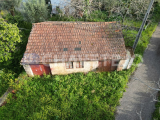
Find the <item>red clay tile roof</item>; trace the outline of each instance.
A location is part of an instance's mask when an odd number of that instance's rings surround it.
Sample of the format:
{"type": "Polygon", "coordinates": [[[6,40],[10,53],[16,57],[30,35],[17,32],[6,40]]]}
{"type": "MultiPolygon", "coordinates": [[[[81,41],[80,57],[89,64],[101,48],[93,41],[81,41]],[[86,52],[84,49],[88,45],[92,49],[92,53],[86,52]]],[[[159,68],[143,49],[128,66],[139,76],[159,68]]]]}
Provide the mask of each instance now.
{"type": "Polygon", "coordinates": [[[21,63],[29,63],[33,62],[37,63],[50,62],[74,61],[84,60],[82,61],[91,60],[96,60],[117,59],[126,59],[126,50],[124,41],[120,24],[116,22],[62,22],[54,21],[56,22],[49,21],[48,22],[34,23],[28,41],[27,47],[23,57],[21,61],[21,63]]]}

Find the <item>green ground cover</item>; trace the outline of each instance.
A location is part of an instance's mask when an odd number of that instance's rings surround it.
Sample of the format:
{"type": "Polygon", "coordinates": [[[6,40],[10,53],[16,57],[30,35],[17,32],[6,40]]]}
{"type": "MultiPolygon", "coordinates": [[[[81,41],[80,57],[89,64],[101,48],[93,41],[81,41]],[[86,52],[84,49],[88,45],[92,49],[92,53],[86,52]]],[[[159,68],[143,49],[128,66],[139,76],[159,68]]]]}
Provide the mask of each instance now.
{"type": "MultiPolygon", "coordinates": [[[[17,90],[15,95],[10,93],[6,105],[0,108],[0,118],[3,119],[11,119],[9,120],[16,119],[75,119],[79,120],[82,119],[86,119],[90,120],[97,119],[105,120],[108,119],[112,120],[114,117],[114,113],[117,105],[119,105],[119,100],[122,96],[125,90],[126,84],[128,80],[129,75],[134,71],[134,66],[130,70],[126,71],[108,73],[106,72],[98,73],[90,72],[87,74],[80,73],[65,75],[45,76],[42,78],[40,77],[28,78],[21,80],[19,80],[19,84],[16,84],[10,81],[10,86],[17,90]]],[[[21,78],[25,77],[25,74],[23,77],[19,77],[21,78]]]]}
{"type": "Polygon", "coordinates": [[[158,100],[157,98],[158,102],[156,102],[155,107],[156,108],[152,116],[152,119],[155,120],[159,120],[160,118],[160,101],[159,103],[160,99],[160,93],[158,93],[158,100]]]}
{"type": "Polygon", "coordinates": [[[2,71],[0,71],[0,97],[5,93],[9,86],[9,82],[12,78],[14,80],[15,79],[14,74],[13,72],[9,71],[7,72],[9,73],[5,73],[2,71]]]}
{"type": "MultiPolygon", "coordinates": [[[[119,101],[122,96],[129,78],[136,68],[136,65],[141,62],[141,58],[137,56],[134,61],[134,65],[128,70],[117,72],[117,71],[109,73],[105,72],[99,73],[90,72],[87,74],[80,73],[65,75],[45,76],[42,78],[37,76],[32,78],[27,77],[25,73],[20,74],[18,78],[14,77],[10,74],[6,78],[1,72],[0,81],[0,92],[0,97],[5,90],[6,92],[6,88],[10,87],[16,90],[15,94],[10,93],[7,99],[7,104],[1,107],[0,108],[0,120],[24,119],[47,119],[68,120],[72,119],[79,120],[83,119],[92,120],[96,119],[105,120],[110,120],[114,119],[114,114],[116,110],[116,106],[119,105],[119,101]]],[[[142,56],[144,51],[148,44],[153,32],[154,32],[159,20],[160,16],[160,11],[156,10],[152,19],[152,24],[149,25],[145,31],[143,31],[142,35],[136,49],[135,53],[142,56]]],[[[137,31],[133,30],[123,30],[124,37],[126,46],[132,46],[136,36],[137,31]]],[[[93,15],[94,19],[87,21],[111,21],[105,18],[104,19],[104,12],[100,13],[102,18],[97,17],[93,15]]],[[[54,16],[50,20],[77,21],[72,18],[59,18],[58,16],[54,16]]],[[[141,22],[139,21],[132,21],[128,26],[139,27],[141,22]]],[[[23,46],[26,46],[28,32],[23,32],[25,37],[23,46]]],[[[14,22],[15,19],[10,18],[7,20],[14,22]]],[[[128,24],[127,19],[125,24],[128,24]]],[[[21,53],[18,54],[22,57],[21,53]]],[[[114,20],[114,17],[110,20],[114,20]]],[[[81,21],[85,21],[82,18],[81,21]]],[[[21,21],[18,25],[20,26],[21,21]]],[[[20,57],[17,58],[20,60],[20,57]]]]}
{"type": "MultiPolygon", "coordinates": [[[[10,94],[7,100],[7,104],[0,108],[0,119],[9,119],[7,118],[14,119],[60,119],[58,120],[65,119],[86,119],[90,120],[97,119],[106,120],[106,119],[110,120],[114,119],[114,114],[116,110],[116,106],[119,105],[119,101],[122,96],[124,91],[125,91],[126,85],[130,76],[135,70],[136,66],[132,66],[132,68],[128,70],[119,72],[115,72],[107,73],[108,72],[98,73],[90,72],[87,74],[79,73],[67,75],[58,75],[50,77],[51,76],[45,76],[44,78],[36,77],[30,78],[23,76],[26,78],[20,77],[20,83],[16,84],[12,81],[16,81],[18,80],[9,81],[9,86],[11,86],[16,90],[16,94],[10,94]]],[[[146,32],[145,30],[142,36],[141,41],[145,41],[148,43],[150,39],[142,39],[145,35],[148,36],[147,30],[146,32]]],[[[147,29],[152,30],[150,37],[157,25],[155,22],[154,26],[150,25],[147,29]]],[[[138,64],[141,60],[138,56],[134,61],[135,64],[138,64]]],[[[141,42],[137,45],[137,48],[148,46],[146,44],[142,46],[141,42]]],[[[137,50],[137,53],[143,53],[143,51],[137,50]]]]}

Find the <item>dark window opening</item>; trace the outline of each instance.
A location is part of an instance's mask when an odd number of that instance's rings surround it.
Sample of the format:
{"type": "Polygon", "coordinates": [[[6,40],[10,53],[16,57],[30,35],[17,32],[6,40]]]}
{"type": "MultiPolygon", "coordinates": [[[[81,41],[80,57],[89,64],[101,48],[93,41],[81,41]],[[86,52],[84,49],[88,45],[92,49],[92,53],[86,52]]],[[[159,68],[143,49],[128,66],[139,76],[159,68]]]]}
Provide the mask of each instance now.
{"type": "Polygon", "coordinates": [[[68,51],[68,48],[63,48],[63,51],[68,51]]]}
{"type": "Polygon", "coordinates": [[[79,44],[81,44],[81,41],[79,41],[79,44]]]}
{"type": "Polygon", "coordinates": [[[81,48],[75,48],[75,51],[81,51],[81,48]]]}
{"type": "Polygon", "coordinates": [[[117,66],[118,65],[120,60],[113,60],[112,62],[112,66],[117,66]]]}
{"type": "Polygon", "coordinates": [[[119,63],[119,59],[118,61],[114,61],[114,64],[118,64],[119,63]]]}

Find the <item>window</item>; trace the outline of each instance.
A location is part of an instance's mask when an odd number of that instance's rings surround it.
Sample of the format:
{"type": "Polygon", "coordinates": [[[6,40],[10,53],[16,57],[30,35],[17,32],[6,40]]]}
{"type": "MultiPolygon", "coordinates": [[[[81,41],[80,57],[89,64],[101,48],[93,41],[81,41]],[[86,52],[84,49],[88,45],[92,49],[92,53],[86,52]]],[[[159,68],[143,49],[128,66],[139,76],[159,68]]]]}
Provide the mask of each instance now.
{"type": "Polygon", "coordinates": [[[68,48],[63,48],[63,51],[68,51],[68,48]]]}
{"type": "Polygon", "coordinates": [[[119,62],[119,60],[112,60],[112,66],[118,66],[119,62]]]}
{"type": "Polygon", "coordinates": [[[81,48],[75,48],[75,51],[81,51],[81,48]]]}
{"type": "Polygon", "coordinates": [[[73,69],[73,62],[67,62],[66,65],[66,69],[73,69]]]}
{"type": "Polygon", "coordinates": [[[115,60],[114,63],[114,64],[118,64],[119,62],[119,60],[115,60]]]}
{"type": "Polygon", "coordinates": [[[81,44],[81,41],[79,41],[79,44],[81,44]]]}
{"type": "Polygon", "coordinates": [[[84,68],[84,62],[77,62],[76,64],[76,68],[84,68]]]}

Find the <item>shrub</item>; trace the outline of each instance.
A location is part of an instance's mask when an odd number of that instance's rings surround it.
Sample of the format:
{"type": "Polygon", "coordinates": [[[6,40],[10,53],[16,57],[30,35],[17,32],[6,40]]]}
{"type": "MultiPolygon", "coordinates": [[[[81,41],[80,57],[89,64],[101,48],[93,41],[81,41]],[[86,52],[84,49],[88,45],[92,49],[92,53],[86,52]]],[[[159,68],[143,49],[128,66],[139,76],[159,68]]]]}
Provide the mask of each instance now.
{"type": "Polygon", "coordinates": [[[12,84],[13,83],[15,78],[14,74],[15,75],[12,71],[6,71],[4,68],[3,70],[0,74],[0,97],[4,94],[9,87],[9,86],[12,80],[12,84]]]}
{"type": "Polygon", "coordinates": [[[29,0],[25,2],[23,2],[22,14],[24,18],[24,20],[29,21],[27,22],[35,23],[39,22],[46,21],[48,17],[48,8],[47,10],[48,5],[46,5],[45,0],[29,0]]]}
{"type": "Polygon", "coordinates": [[[19,34],[19,30],[16,24],[13,24],[5,22],[4,19],[0,19],[0,32],[1,30],[0,39],[1,39],[0,42],[0,68],[4,67],[5,65],[5,67],[9,65],[11,63],[10,60],[13,59],[12,56],[12,54],[18,51],[18,46],[15,46],[22,41],[21,40],[20,37],[22,36],[19,34]]]}
{"type": "MultiPolygon", "coordinates": [[[[17,89],[16,95],[11,95],[7,100],[8,104],[0,108],[0,115],[2,119],[21,119],[25,118],[30,119],[97,119],[106,120],[106,119],[110,120],[114,118],[115,107],[119,104],[119,100],[122,96],[124,90],[128,81],[128,74],[126,77],[126,71],[121,72],[115,72],[109,73],[105,72],[99,73],[90,72],[86,75],[82,73],[79,73],[67,75],[58,75],[50,77],[51,76],[44,76],[43,78],[36,76],[33,78],[29,78],[24,80],[19,83],[21,89],[17,89]],[[17,98],[15,99],[11,98],[14,96],[17,98]]],[[[15,85],[15,89],[19,85],[15,85]]]]}
{"type": "Polygon", "coordinates": [[[23,68],[20,64],[20,61],[23,56],[23,54],[25,50],[28,39],[32,25],[33,24],[23,21],[23,18],[20,13],[16,12],[16,15],[14,17],[9,14],[8,13],[5,17],[4,15],[4,19],[10,24],[12,24],[16,23],[19,31],[19,35],[21,38],[20,37],[21,41],[21,42],[16,44],[16,51],[12,52],[11,55],[11,59],[8,61],[6,61],[7,65],[6,66],[4,62],[0,64],[2,70],[2,68],[4,68],[10,70],[11,70],[17,74],[17,75],[22,72],[23,68]]]}

